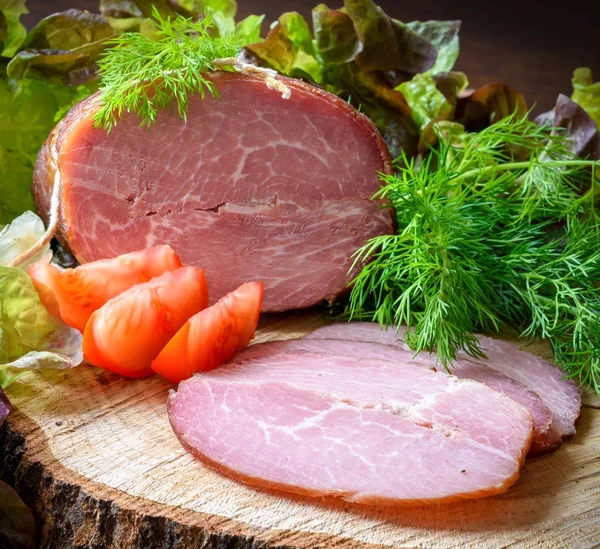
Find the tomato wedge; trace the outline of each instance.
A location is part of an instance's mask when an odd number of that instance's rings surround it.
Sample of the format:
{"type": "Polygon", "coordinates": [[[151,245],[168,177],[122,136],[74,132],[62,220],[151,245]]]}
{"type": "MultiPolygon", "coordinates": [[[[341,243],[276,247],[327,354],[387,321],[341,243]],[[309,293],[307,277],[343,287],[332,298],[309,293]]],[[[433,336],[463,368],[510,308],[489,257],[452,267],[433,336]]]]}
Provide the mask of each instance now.
{"type": "Polygon", "coordinates": [[[263,286],[261,282],[250,282],[242,285],[237,289],[222,298],[212,306],[194,315],[177,333],[168,343],[152,363],[152,370],[175,383],[188,378],[194,373],[210,370],[229,360],[252,340],[258,323],[263,295],[263,286]]]}
{"type": "Polygon", "coordinates": [[[181,267],[181,261],[173,249],[166,244],[150,248],[139,250],[112,258],[87,263],[72,269],[59,270],[56,266],[40,261],[33,264],[28,268],[28,272],[43,302],[52,314],[57,314],[67,324],[83,332],[90,315],[112,298],[136,284],[145,282],[168,271],[172,271],[181,267]]]}
{"type": "Polygon", "coordinates": [[[91,315],[84,331],[83,340],[83,350],[85,359],[91,364],[110,370],[128,377],[143,377],[154,375],[150,365],[166,344],[190,318],[208,305],[208,293],[204,271],[197,267],[182,267],[176,270],[167,272],[146,282],[135,285],[108,301],[91,315]]]}

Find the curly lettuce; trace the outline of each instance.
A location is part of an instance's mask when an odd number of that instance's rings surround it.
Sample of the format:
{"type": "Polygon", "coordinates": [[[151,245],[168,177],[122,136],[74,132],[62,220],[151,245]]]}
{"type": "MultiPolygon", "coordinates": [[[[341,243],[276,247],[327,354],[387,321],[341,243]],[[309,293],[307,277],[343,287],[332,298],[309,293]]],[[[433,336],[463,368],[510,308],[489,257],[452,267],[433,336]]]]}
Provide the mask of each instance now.
{"type": "Polygon", "coordinates": [[[584,67],[575,68],[572,79],[573,92],[571,98],[574,102],[581,106],[600,128],[600,81],[594,82],[591,69],[584,67]]]}

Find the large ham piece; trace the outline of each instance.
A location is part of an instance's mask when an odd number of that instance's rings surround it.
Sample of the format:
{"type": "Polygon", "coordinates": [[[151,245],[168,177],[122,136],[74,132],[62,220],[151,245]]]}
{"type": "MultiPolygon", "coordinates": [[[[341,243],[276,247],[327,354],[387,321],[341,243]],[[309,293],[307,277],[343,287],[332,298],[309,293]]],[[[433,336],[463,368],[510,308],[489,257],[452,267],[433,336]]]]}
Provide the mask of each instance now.
{"type": "Polygon", "coordinates": [[[368,238],[393,231],[393,211],[370,199],[380,187],[378,172],[392,173],[389,154],[373,123],[346,102],[331,94],[294,79],[279,78],[292,92],[288,100],[278,91],[268,88],[262,78],[232,73],[215,73],[212,78],[221,98],[193,96],[185,122],[164,112],[149,132],[133,114],[125,115],[110,133],[93,128],[92,117],[99,105],[95,94],[75,106],[53,132],[39,154],[34,177],[34,194],[39,212],[47,218],[57,169],[62,181],[61,205],[58,237],[82,264],[159,244],[171,244],[185,264],[200,265],[205,271],[213,302],[246,281],[261,280],[264,286],[263,312],[307,307],[343,293],[351,277],[351,256],[368,238]]]}
{"type": "MultiPolygon", "coordinates": [[[[456,377],[480,381],[501,392],[528,408],[534,419],[534,436],[530,453],[537,454],[556,450],[563,442],[574,437],[581,410],[581,393],[573,381],[564,379],[564,374],[557,367],[537,356],[522,350],[512,343],[480,335],[478,338],[487,359],[474,358],[461,352],[451,371],[456,377]]],[[[403,340],[406,328],[382,330],[377,323],[352,322],[331,324],[320,328],[308,335],[308,339],[340,340],[351,343],[353,352],[360,353],[361,346],[356,342],[368,342],[405,351],[413,355],[403,340]]],[[[411,359],[429,367],[439,367],[435,355],[420,353],[411,359]]],[[[372,349],[363,351],[361,356],[374,357],[390,350],[382,349],[376,352],[372,349]]]]}
{"type": "Polygon", "coordinates": [[[301,343],[273,342],[250,346],[225,365],[182,382],[168,400],[169,420],[184,448],[217,470],[251,484],[312,496],[331,496],[363,504],[414,505],[488,496],[507,490],[516,480],[533,436],[533,420],[526,407],[476,381],[458,379],[411,362],[353,356],[339,346],[308,340],[301,343]]]}

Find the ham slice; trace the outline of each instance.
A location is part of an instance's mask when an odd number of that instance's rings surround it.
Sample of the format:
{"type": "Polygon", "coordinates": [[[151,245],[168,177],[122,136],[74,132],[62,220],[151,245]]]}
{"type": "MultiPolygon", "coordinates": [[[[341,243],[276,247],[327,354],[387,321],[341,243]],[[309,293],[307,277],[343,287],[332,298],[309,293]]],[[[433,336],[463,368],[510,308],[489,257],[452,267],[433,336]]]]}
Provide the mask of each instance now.
{"type": "MultiPolygon", "coordinates": [[[[325,339],[321,337],[333,331],[329,326],[317,330],[307,337],[293,340],[278,341],[275,346],[280,352],[305,351],[314,353],[370,359],[380,359],[398,363],[404,362],[427,367],[434,370],[438,369],[434,358],[424,353],[416,356],[407,346],[383,344],[375,342],[357,340],[325,339]]],[[[453,374],[462,379],[469,379],[484,383],[494,390],[501,392],[529,410],[533,418],[534,432],[530,452],[531,456],[546,447],[552,417],[550,411],[538,395],[514,380],[483,364],[459,359],[454,365],[453,374]]],[[[238,358],[252,357],[261,351],[259,347],[253,346],[245,349],[238,354],[238,358]]],[[[335,329],[331,335],[340,335],[339,330],[335,329]]]]}
{"type": "MultiPolygon", "coordinates": [[[[571,380],[563,379],[564,374],[557,367],[537,356],[521,350],[515,345],[508,342],[484,336],[478,336],[481,345],[488,359],[474,358],[461,351],[452,372],[456,377],[472,379],[485,383],[492,388],[501,392],[528,408],[534,419],[535,433],[530,454],[537,454],[556,450],[564,441],[569,440],[575,435],[575,427],[581,413],[581,397],[579,389],[571,380]]],[[[411,352],[403,339],[406,328],[397,331],[393,329],[382,330],[377,323],[358,322],[329,324],[316,330],[306,337],[310,339],[337,339],[354,342],[359,341],[377,342],[382,344],[393,345],[411,352]]],[[[412,359],[430,367],[437,367],[436,356],[421,353],[412,359]]]]}
{"type": "Polygon", "coordinates": [[[213,371],[196,375],[180,383],[177,391],[170,394],[168,404],[170,422],[182,445],[190,452],[217,470],[253,485],[313,496],[332,496],[363,504],[413,505],[487,496],[505,491],[515,482],[531,441],[533,422],[528,411],[510,399],[478,382],[463,380],[410,363],[286,349],[283,341],[254,345],[243,351],[231,362],[213,371]]]}
{"type": "Polygon", "coordinates": [[[393,211],[370,199],[380,187],[378,172],[391,173],[390,155],[373,123],[342,99],[295,79],[279,79],[292,90],[290,99],[283,99],[280,92],[268,88],[259,77],[217,72],[212,78],[221,98],[192,96],[186,122],[165,112],[160,114],[150,133],[133,114],[125,115],[110,134],[92,127],[92,117],[98,108],[97,94],[77,104],[53,132],[40,152],[35,170],[33,191],[39,213],[47,217],[56,170],[63,181],[58,237],[82,264],[159,244],[170,244],[185,264],[204,268],[213,303],[248,280],[261,280],[264,286],[263,311],[280,311],[305,307],[331,300],[344,291],[355,272],[349,273],[353,253],[370,237],[393,232],[393,211]]]}

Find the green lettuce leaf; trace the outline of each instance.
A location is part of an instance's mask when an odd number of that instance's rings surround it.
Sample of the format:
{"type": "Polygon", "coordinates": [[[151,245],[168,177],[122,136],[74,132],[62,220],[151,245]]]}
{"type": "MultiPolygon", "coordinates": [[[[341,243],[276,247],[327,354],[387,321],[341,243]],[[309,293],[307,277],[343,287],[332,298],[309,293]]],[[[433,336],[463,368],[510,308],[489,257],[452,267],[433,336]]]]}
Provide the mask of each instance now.
{"type": "Polygon", "coordinates": [[[413,74],[424,72],[432,68],[435,62],[437,54],[436,48],[427,40],[402,23],[387,16],[383,10],[370,0],[344,0],[345,9],[352,21],[359,38],[363,46],[362,50],[356,57],[356,63],[361,69],[369,71],[401,71],[413,74]]]}
{"type": "Polygon", "coordinates": [[[402,92],[410,107],[414,121],[418,125],[421,130],[432,121],[437,119],[444,114],[450,114],[452,110],[452,106],[447,100],[443,93],[438,90],[436,83],[432,76],[426,73],[414,75],[410,81],[400,84],[397,89],[402,92]]]}
{"type": "Polygon", "coordinates": [[[596,123],[600,129],[600,81],[596,82],[593,81],[593,75],[591,69],[584,67],[576,68],[572,77],[573,92],[571,99],[582,107],[596,123]]]}
{"type": "MultiPolygon", "coordinates": [[[[0,231],[0,265],[4,266],[8,265],[21,254],[28,250],[41,239],[45,232],[44,224],[40,217],[31,211],[27,211],[15,219],[0,231]]],[[[45,257],[52,257],[52,252],[48,243],[42,250],[25,263],[19,265],[19,268],[25,269],[31,264],[45,257]]]]}
{"type": "Polygon", "coordinates": [[[434,66],[428,71],[433,74],[450,71],[453,67],[459,55],[459,33],[461,22],[457,20],[453,21],[444,21],[432,20],[423,22],[417,21],[406,23],[408,28],[426,40],[436,48],[437,52],[436,60],[434,66]]]}
{"type": "Polygon", "coordinates": [[[307,22],[302,15],[296,12],[287,12],[282,15],[263,41],[247,45],[247,49],[274,69],[283,74],[294,77],[307,79],[317,82],[322,82],[322,68],[314,54],[311,32],[307,22]]]}
{"type": "Polygon", "coordinates": [[[252,14],[237,23],[235,27],[235,32],[242,45],[259,42],[260,38],[261,29],[265,16],[260,14],[260,16],[252,14]]]}
{"type": "Polygon", "coordinates": [[[21,46],[27,34],[26,28],[20,21],[20,16],[29,12],[25,6],[25,0],[0,0],[0,55],[7,57],[12,57],[21,46]]]}
{"type": "Polygon", "coordinates": [[[52,368],[71,368],[81,363],[83,359],[82,348],[82,336],[80,332],[68,326],[48,312],[42,303],[28,274],[19,268],[0,266],[0,369],[9,368],[29,369],[52,368]]]}
{"type": "Polygon", "coordinates": [[[315,37],[314,44],[316,55],[320,62],[325,64],[348,63],[355,60],[356,56],[362,51],[363,46],[356,32],[351,18],[345,13],[340,10],[333,10],[322,4],[312,10],[314,33],[315,37]]]}
{"type": "Polygon", "coordinates": [[[18,495],[9,485],[4,482],[0,481],[0,547],[6,547],[12,549],[35,549],[35,523],[33,515],[31,511],[18,495]]]}
{"type": "Polygon", "coordinates": [[[48,16],[38,23],[27,36],[20,50],[7,65],[7,76],[13,80],[20,81],[27,77],[49,81],[54,74],[66,83],[80,83],[94,78],[95,61],[108,45],[108,41],[117,34],[106,19],[100,15],[76,9],[71,9],[66,11],[48,16]]]}
{"type": "Polygon", "coordinates": [[[56,113],[63,106],[69,104],[79,91],[75,88],[29,79],[22,81],[19,89],[15,92],[5,78],[0,78],[0,224],[5,224],[27,210],[35,210],[31,190],[33,170],[38,151],[54,126],[56,113]]]}

